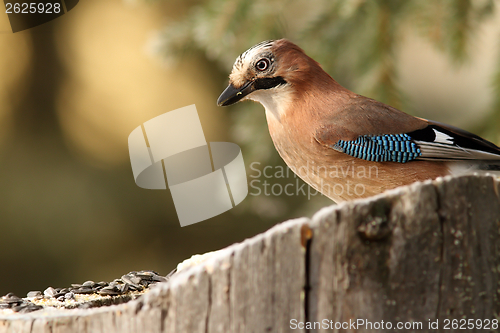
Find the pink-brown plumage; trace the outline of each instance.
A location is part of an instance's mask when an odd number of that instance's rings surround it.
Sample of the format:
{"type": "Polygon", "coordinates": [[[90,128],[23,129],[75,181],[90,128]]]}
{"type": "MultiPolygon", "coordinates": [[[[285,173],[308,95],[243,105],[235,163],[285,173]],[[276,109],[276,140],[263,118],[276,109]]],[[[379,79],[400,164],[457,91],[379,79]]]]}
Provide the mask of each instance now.
{"type": "Polygon", "coordinates": [[[470,133],[411,116],[385,104],[354,93],[343,87],[324,71],[318,63],[306,55],[301,48],[287,40],[281,40],[264,42],[250,49],[239,57],[230,76],[230,85],[218,100],[219,105],[230,105],[240,100],[251,99],[264,104],[270,134],[277,150],[288,166],[310,185],[336,202],[371,196],[396,187],[451,174],[451,166],[456,171],[476,170],[478,157],[485,158],[497,164],[500,159],[500,148],[470,133]],[[343,141],[356,146],[354,140],[365,137],[397,135],[408,133],[411,147],[423,147],[418,158],[404,163],[391,161],[378,162],[356,157],[339,148],[338,143],[343,141]],[[439,158],[439,151],[443,151],[443,158],[439,158]],[[461,148],[457,142],[465,144],[461,148]]]}

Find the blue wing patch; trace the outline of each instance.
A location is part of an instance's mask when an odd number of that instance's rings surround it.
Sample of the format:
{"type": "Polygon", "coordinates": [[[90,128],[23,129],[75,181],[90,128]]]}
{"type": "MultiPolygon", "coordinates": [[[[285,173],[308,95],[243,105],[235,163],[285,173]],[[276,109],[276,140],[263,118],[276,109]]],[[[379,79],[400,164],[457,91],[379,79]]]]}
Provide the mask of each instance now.
{"type": "Polygon", "coordinates": [[[381,162],[387,162],[385,161],[404,163],[415,159],[422,155],[418,146],[414,143],[409,135],[405,134],[397,134],[395,135],[369,136],[361,136],[357,139],[352,141],[346,141],[340,140],[332,147],[335,149],[354,157],[370,161],[381,162]]]}

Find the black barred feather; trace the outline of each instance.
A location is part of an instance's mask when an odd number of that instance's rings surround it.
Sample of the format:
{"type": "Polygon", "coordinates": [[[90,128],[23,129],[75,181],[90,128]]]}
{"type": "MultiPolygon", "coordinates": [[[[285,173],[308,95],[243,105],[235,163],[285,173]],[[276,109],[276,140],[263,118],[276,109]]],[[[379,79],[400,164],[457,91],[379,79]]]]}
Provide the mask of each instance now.
{"type": "Polygon", "coordinates": [[[397,134],[395,135],[369,136],[362,136],[355,140],[349,141],[340,140],[335,144],[333,148],[349,155],[355,157],[370,161],[383,162],[389,161],[394,162],[405,163],[409,161],[414,160],[420,156],[421,152],[417,145],[412,140],[410,136],[406,134],[397,134]]]}

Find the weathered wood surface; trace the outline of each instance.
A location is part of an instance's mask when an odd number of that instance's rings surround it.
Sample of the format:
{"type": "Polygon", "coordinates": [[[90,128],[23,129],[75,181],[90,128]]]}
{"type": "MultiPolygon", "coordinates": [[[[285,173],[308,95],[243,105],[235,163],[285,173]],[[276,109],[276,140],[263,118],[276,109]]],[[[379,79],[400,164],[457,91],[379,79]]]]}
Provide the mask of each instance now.
{"type": "MultiPolygon", "coordinates": [[[[174,275],[170,281],[159,285],[140,299],[119,305],[85,310],[44,310],[26,314],[0,316],[0,333],[30,332],[34,333],[101,332],[260,332],[331,332],[331,329],[293,329],[296,323],[328,321],[332,327],[344,325],[342,332],[405,331],[433,332],[444,331],[445,319],[463,319],[498,320],[500,310],[500,182],[490,177],[467,176],[412,185],[373,198],[325,208],[310,219],[301,219],[285,222],[256,237],[224,249],[206,262],[174,275]],[[391,322],[392,329],[372,329],[366,324],[355,327],[346,323],[362,319],[376,324],[391,322]],[[422,323],[422,329],[395,329],[398,322],[422,323]],[[429,323],[438,320],[438,330],[429,328],[429,323]]],[[[491,329],[478,331],[499,331],[490,324],[491,329]]],[[[471,332],[476,329],[461,330],[471,332]]]]}

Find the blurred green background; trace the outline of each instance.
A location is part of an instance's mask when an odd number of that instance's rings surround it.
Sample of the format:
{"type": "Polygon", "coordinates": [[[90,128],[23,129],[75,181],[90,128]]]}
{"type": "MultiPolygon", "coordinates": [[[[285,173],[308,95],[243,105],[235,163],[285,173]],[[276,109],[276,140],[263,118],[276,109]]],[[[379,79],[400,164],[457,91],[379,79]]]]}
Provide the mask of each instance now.
{"type": "Polygon", "coordinates": [[[127,137],[133,129],[154,116],[195,103],[208,141],[229,141],[238,143],[242,148],[248,174],[261,190],[265,180],[271,185],[298,181],[293,175],[283,178],[255,178],[265,166],[284,166],[270,141],[262,106],[248,102],[227,108],[216,107],[216,99],[227,83],[227,76],[237,55],[261,40],[286,37],[298,44],[344,86],[356,92],[384,101],[412,114],[458,126],[477,133],[498,144],[500,140],[500,14],[493,0],[405,0],[320,0],[300,1],[254,0],[161,1],[85,0],[67,14],[47,24],[15,34],[0,32],[0,295],[11,291],[23,297],[29,290],[44,290],[47,286],[62,287],[87,280],[112,280],[132,270],[151,269],[165,275],[180,261],[194,254],[218,249],[259,233],[286,219],[312,214],[319,208],[333,203],[321,196],[256,195],[254,188],[244,202],[229,212],[192,226],[180,227],[169,191],[144,190],[135,185],[128,156],[127,137]]]}

